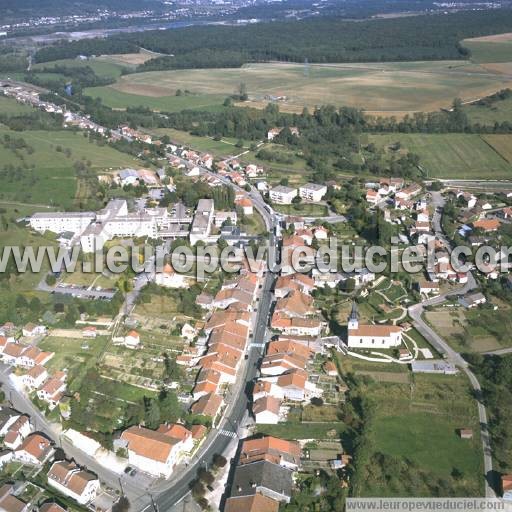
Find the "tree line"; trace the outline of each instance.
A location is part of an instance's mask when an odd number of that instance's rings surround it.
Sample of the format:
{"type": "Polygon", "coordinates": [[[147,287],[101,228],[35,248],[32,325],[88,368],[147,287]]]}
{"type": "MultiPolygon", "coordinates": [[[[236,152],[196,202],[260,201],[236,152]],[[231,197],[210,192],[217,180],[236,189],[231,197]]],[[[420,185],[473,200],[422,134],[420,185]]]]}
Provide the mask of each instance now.
{"type": "Polygon", "coordinates": [[[226,67],[237,67],[242,63],[274,60],[300,62],[307,58],[309,62],[321,63],[326,62],[403,61],[453,59],[463,59],[469,57],[469,50],[458,43],[461,39],[508,31],[512,22],[512,11],[505,8],[487,11],[466,11],[444,15],[427,15],[379,20],[368,20],[355,23],[339,17],[325,17],[295,21],[280,21],[240,26],[209,25],[166,30],[159,30],[113,36],[107,39],[95,39],[62,43],[40,49],[35,56],[36,62],[44,62],[81,55],[92,55],[134,52],[143,47],[165,55],[148,61],[138,67],[137,71],[165,69],[210,67],[214,64],[226,67]]]}

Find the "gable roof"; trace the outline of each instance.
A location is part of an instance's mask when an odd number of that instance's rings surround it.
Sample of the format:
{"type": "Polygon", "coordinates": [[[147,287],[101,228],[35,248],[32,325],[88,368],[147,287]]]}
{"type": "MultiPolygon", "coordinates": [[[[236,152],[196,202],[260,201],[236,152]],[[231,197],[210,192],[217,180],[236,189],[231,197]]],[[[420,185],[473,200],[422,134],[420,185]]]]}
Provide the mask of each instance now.
{"type": "Polygon", "coordinates": [[[234,496],[227,499],[224,508],[224,512],[237,512],[241,511],[250,512],[278,512],[279,508],[279,503],[278,501],[259,493],[257,493],[252,496],[234,496]]]}
{"type": "Polygon", "coordinates": [[[25,451],[40,461],[43,461],[48,453],[51,449],[51,443],[48,439],[44,437],[39,434],[31,434],[24,440],[20,446],[16,451],[25,451]]]}
{"type": "Polygon", "coordinates": [[[233,483],[231,491],[232,496],[246,496],[256,494],[258,487],[271,490],[283,496],[291,496],[292,486],[292,471],[281,466],[264,460],[248,464],[238,466],[234,473],[233,483]]]}
{"type": "Polygon", "coordinates": [[[280,399],[270,396],[265,396],[267,397],[262,397],[256,400],[253,404],[253,413],[258,414],[267,411],[277,415],[279,414],[281,403],[282,403],[280,399]]]}
{"type": "Polygon", "coordinates": [[[194,414],[199,414],[214,417],[218,412],[223,402],[223,398],[216,394],[212,393],[207,395],[202,396],[199,400],[192,405],[191,410],[194,414]]]}
{"type": "Polygon", "coordinates": [[[166,462],[174,446],[179,443],[179,440],[159,432],[153,431],[144,427],[138,426],[132,426],[121,434],[121,439],[128,441],[128,449],[140,456],[160,462],[166,462]]]}
{"type": "Polygon", "coordinates": [[[246,464],[262,460],[269,460],[273,462],[278,463],[281,457],[285,457],[290,460],[292,460],[298,465],[300,462],[301,451],[299,443],[295,441],[289,441],[271,436],[263,436],[265,437],[244,440],[241,449],[239,460],[239,464],[246,464]]]}

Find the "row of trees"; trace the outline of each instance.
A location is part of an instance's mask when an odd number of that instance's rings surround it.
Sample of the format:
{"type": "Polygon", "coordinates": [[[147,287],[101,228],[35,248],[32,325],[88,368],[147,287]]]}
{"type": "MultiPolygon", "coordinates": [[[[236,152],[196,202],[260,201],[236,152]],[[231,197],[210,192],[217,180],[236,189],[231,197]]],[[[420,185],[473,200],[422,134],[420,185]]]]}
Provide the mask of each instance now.
{"type": "Polygon", "coordinates": [[[379,20],[369,20],[356,23],[335,17],[325,17],[295,21],[281,21],[242,26],[199,26],[161,31],[150,31],[111,37],[107,39],[96,39],[62,43],[39,50],[36,54],[36,62],[42,62],[78,56],[134,52],[141,46],[166,55],[149,61],[139,66],[138,71],[162,69],[239,66],[244,63],[274,60],[301,62],[306,58],[311,62],[398,61],[453,59],[467,58],[469,51],[459,45],[459,41],[465,38],[508,31],[512,20],[512,12],[505,10],[459,12],[441,16],[430,15],[379,20]]]}

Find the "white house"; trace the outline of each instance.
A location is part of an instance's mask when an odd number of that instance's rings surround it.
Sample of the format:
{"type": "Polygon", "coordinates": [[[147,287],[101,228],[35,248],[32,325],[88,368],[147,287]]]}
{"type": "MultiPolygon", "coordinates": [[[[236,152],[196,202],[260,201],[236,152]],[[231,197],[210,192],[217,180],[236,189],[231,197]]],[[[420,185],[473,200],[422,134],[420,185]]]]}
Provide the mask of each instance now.
{"type": "Polygon", "coordinates": [[[28,337],[34,337],[40,335],[44,335],[46,332],[46,327],[43,325],[37,325],[30,323],[24,326],[22,330],[23,336],[28,337]]]}
{"type": "Polygon", "coordinates": [[[138,347],[140,344],[140,337],[136,330],[131,330],[124,338],[124,345],[128,348],[134,349],[138,347]]]}
{"type": "Polygon", "coordinates": [[[190,239],[191,245],[195,245],[199,241],[206,241],[210,235],[213,221],[214,211],[214,201],[211,199],[200,199],[197,206],[191,226],[190,235],[190,239]]]}
{"type": "Polygon", "coordinates": [[[360,325],[358,319],[358,312],[354,301],[348,324],[348,336],[347,343],[349,348],[369,348],[373,349],[382,348],[386,349],[400,346],[402,342],[402,330],[399,326],[389,325],[360,325]]]}
{"type": "Polygon", "coordinates": [[[46,438],[39,434],[34,433],[28,436],[18,448],[14,451],[14,459],[25,464],[39,466],[43,464],[53,456],[54,450],[50,441],[46,438]]]}
{"type": "Polygon", "coordinates": [[[327,192],[327,186],[313,183],[308,183],[303,185],[299,188],[299,195],[303,200],[311,202],[320,202],[327,192]]]}
{"type": "Polygon", "coordinates": [[[297,189],[281,185],[280,185],[270,189],[269,194],[270,199],[273,203],[280,204],[291,204],[293,199],[297,196],[297,189]]]}
{"type": "Polygon", "coordinates": [[[281,400],[277,398],[270,396],[262,397],[254,401],[253,406],[253,412],[256,422],[256,423],[269,424],[277,424],[279,421],[279,413],[281,405],[281,400]]]}
{"type": "Polygon", "coordinates": [[[49,485],[61,493],[71,498],[80,504],[85,505],[95,499],[100,488],[100,482],[97,476],[90,472],[81,469],[73,462],[64,461],[54,462],[47,475],[49,485]]]}
{"type": "Polygon", "coordinates": [[[190,281],[190,277],[180,273],[177,273],[170,264],[166,264],[162,270],[162,272],[157,272],[155,275],[155,282],[157,285],[169,288],[185,288],[189,287],[190,281]]]}
{"type": "Polygon", "coordinates": [[[381,198],[380,194],[376,191],[372,189],[368,189],[366,193],[366,201],[371,204],[374,205],[378,203],[381,199],[381,198]]]}
{"type": "Polygon", "coordinates": [[[121,440],[126,442],[129,463],[144,472],[157,477],[169,478],[175,466],[179,461],[182,454],[193,446],[192,433],[178,424],[179,429],[174,429],[163,426],[157,431],[153,431],[144,427],[136,426],[131,427],[123,432],[121,436],[121,440]]]}
{"type": "Polygon", "coordinates": [[[29,370],[23,377],[23,385],[29,389],[33,390],[40,388],[43,384],[48,378],[48,373],[45,367],[41,365],[36,365],[29,370]]]}

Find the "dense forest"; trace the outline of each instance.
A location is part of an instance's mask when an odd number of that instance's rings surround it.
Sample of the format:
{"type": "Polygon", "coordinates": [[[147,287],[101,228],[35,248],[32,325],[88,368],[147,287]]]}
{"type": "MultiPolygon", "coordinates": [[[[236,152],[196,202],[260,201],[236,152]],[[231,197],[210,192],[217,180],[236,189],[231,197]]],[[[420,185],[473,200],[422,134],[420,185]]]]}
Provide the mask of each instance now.
{"type": "Polygon", "coordinates": [[[213,25],[125,34],[104,39],[97,39],[63,43],[40,49],[35,56],[37,63],[84,55],[108,53],[131,52],[136,45],[167,55],[147,61],[139,67],[139,71],[180,68],[210,67],[218,65],[236,67],[242,63],[272,60],[302,62],[307,58],[311,62],[402,61],[444,59],[460,59],[468,56],[469,51],[459,45],[459,41],[464,38],[509,31],[512,24],[512,10],[494,10],[490,11],[467,11],[445,15],[428,15],[356,22],[328,17],[298,21],[283,21],[237,26],[213,25]]]}

